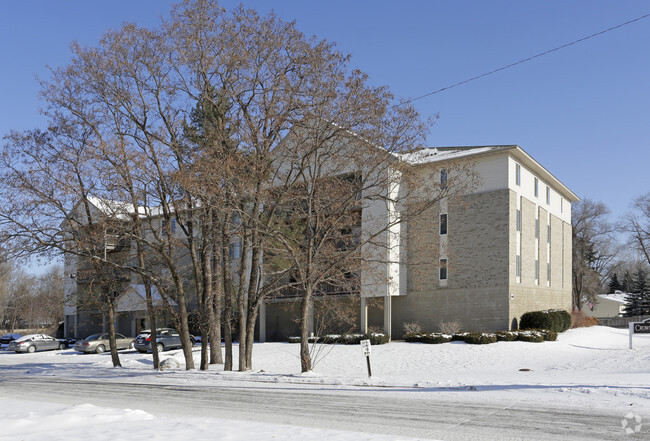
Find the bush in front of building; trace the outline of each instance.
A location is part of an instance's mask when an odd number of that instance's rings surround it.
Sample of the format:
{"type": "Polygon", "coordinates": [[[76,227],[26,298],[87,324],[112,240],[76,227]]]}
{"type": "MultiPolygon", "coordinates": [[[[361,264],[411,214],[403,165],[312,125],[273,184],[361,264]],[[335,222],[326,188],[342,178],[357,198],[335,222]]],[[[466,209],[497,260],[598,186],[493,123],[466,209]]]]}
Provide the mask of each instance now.
{"type": "Polygon", "coordinates": [[[496,333],[497,341],[516,341],[518,338],[518,332],[516,331],[501,331],[496,333]]]}
{"type": "Polygon", "coordinates": [[[526,330],[529,329],[546,329],[557,332],[563,332],[570,328],[571,324],[571,316],[566,310],[545,310],[543,311],[533,311],[524,313],[521,317],[520,324],[520,329],[526,330]]]}
{"type": "Polygon", "coordinates": [[[587,316],[584,312],[579,310],[574,310],[576,311],[572,311],[571,316],[572,323],[571,324],[571,328],[588,327],[594,326],[600,324],[599,319],[595,317],[587,316]]]}
{"type": "MultiPolygon", "coordinates": [[[[331,334],[320,337],[309,337],[308,339],[309,343],[314,343],[316,342],[326,344],[346,344],[350,345],[355,344],[360,344],[360,340],[370,340],[371,345],[378,345],[388,343],[390,340],[387,334],[379,333],[368,333],[366,334],[331,334]]],[[[297,336],[291,336],[287,338],[289,343],[301,343],[301,337],[297,336]]]]}
{"type": "Polygon", "coordinates": [[[464,333],[462,342],[463,341],[469,344],[488,344],[497,342],[497,335],[494,333],[464,333]]]}

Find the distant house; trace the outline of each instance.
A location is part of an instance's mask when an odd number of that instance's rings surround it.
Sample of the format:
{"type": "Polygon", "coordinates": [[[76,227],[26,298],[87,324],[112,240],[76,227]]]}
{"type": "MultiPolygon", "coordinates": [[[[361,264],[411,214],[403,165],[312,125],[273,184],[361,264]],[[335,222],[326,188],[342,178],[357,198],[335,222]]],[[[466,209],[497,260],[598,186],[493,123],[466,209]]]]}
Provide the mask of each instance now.
{"type": "MultiPolygon", "coordinates": [[[[394,156],[400,166],[413,168],[423,180],[435,180],[446,186],[449,169],[458,164],[470,164],[481,177],[481,184],[455,202],[443,199],[423,215],[395,227],[384,236],[385,244],[374,250],[373,274],[383,274],[379,279],[361,273],[356,293],[333,293],[341,302],[360,297],[358,321],[360,331],[364,332],[371,327],[381,328],[394,337],[401,337],[405,323],[417,322],[427,331],[437,330],[441,321],[455,321],[461,323],[463,330],[490,331],[516,328],[521,315],[528,311],[555,308],[569,310],[571,306],[572,252],[571,204],[579,200],[577,196],[518,145],[430,148],[394,156]]],[[[299,296],[298,292],[294,298],[286,297],[264,301],[260,310],[257,332],[259,340],[283,339],[298,332],[296,316],[299,296]]],[[[139,291],[130,280],[118,295],[128,297],[120,312],[131,315],[117,331],[131,335],[144,325],[145,315],[138,298],[139,291]]],[[[372,223],[393,218],[400,207],[370,201],[364,205],[358,234],[362,236],[372,223]]],[[[66,337],[92,327],[83,325],[83,316],[71,301],[66,308],[66,337]]],[[[66,292],[71,300],[85,278],[69,279],[66,292]]],[[[66,260],[66,273],[81,272],[81,264],[72,258],[66,260]]],[[[95,333],[107,325],[95,316],[95,333]]],[[[397,182],[396,191],[409,183],[397,182]]]]}
{"type": "Polygon", "coordinates": [[[624,315],[626,304],[627,304],[626,299],[627,294],[617,290],[615,294],[604,294],[598,295],[598,302],[595,304],[585,305],[582,310],[586,315],[600,318],[617,317],[621,317],[624,315]]]}

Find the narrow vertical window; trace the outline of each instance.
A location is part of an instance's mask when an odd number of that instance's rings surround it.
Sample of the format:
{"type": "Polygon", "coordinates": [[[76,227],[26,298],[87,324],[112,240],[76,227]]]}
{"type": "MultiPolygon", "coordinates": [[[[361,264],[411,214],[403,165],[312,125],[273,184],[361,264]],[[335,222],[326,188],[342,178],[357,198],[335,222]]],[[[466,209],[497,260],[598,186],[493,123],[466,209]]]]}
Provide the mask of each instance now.
{"type": "Polygon", "coordinates": [[[536,219],[535,226],[535,238],[538,239],[539,239],[540,231],[540,224],[539,219],[536,219]]]}
{"type": "Polygon", "coordinates": [[[521,231],[521,211],[522,210],[518,209],[516,211],[516,231],[521,231]]]}
{"type": "Polygon", "coordinates": [[[551,266],[550,262],[547,262],[547,285],[551,286],[550,285],[551,277],[551,266]]]}
{"type": "Polygon", "coordinates": [[[520,255],[516,255],[516,277],[519,278],[521,277],[521,257],[520,255]]]}
{"type": "Polygon", "coordinates": [[[538,285],[539,282],[539,260],[536,259],[535,262],[535,280],[538,285]]]}
{"type": "Polygon", "coordinates": [[[538,197],[539,191],[539,183],[538,178],[535,177],[534,180],[534,196],[537,197],[538,197]]]}
{"type": "Polygon", "coordinates": [[[521,185],[521,166],[518,164],[516,164],[516,185],[519,186],[521,185]]]}
{"type": "Polygon", "coordinates": [[[563,213],[563,198],[559,199],[561,200],[561,208],[560,206],[561,210],[561,213],[563,213]]]}
{"type": "Polygon", "coordinates": [[[442,169],[440,173],[440,185],[442,189],[446,189],[448,184],[448,178],[447,171],[446,169],[442,169]]]}
{"type": "Polygon", "coordinates": [[[547,186],[546,189],[546,204],[549,205],[550,205],[550,187],[547,186]]]}
{"type": "Polygon", "coordinates": [[[447,280],[447,259],[440,259],[439,274],[439,279],[442,280],[447,280]]]}
{"type": "Polygon", "coordinates": [[[446,235],[447,233],[447,218],[448,218],[447,214],[441,214],[440,217],[440,235],[446,235]]]}
{"type": "Polygon", "coordinates": [[[230,244],[230,258],[234,260],[238,260],[241,256],[241,242],[238,240],[230,244]]]}
{"type": "Polygon", "coordinates": [[[547,227],[547,243],[551,244],[551,226],[550,223],[547,227]]]}

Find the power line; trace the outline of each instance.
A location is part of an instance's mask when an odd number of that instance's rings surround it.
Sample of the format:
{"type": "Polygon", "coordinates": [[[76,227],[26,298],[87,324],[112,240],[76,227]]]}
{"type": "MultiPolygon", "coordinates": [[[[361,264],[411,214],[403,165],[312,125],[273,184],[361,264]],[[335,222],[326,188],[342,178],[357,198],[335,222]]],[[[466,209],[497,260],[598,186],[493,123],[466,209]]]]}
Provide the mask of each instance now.
{"type": "Polygon", "coordinates": [[[493,74],[518,65],[532,60],[576,44],[625,26],[641,20],[650,16],[650,13],[636,18],[601,31],[579,39],[554,48],[532,56],[487,72],[437,90],[400,103],[391,107],[396,107],[416,101],[421,99],[450,89],[470,82],[493,74]]]}

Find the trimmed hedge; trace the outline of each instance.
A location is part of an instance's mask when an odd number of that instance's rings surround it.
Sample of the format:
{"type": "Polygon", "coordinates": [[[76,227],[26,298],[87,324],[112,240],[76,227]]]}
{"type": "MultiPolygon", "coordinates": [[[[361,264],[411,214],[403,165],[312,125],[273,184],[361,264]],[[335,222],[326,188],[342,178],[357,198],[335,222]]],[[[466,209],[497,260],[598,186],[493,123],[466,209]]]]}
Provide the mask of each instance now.
{"type": "Polygon", "coordinates": [[[533,311],[524,313],[521,317],[519,328],[522,329],[545,329],[557,332],[563,332],[570,328],[571,324],[571,316],[567,311],[561,310],[547,310],[543,311],[533,311]]]}
{"type": "Polygon", "coordinates": [[[516,341],[518,338],[518,332],[516,331],[502,331],[496,333],[497,341],[516,341]]]}
{"type": "MultiPolygon", "coordinates": [[[[367,334],[345,334],[341,335],[335,334],[328,335],[321,337],[309,337],[307,342],[312,343],[317,342],[325,344],[346,344],[350,345],[355,344],[360,344],[360,340],[370,340],[371,345],[378,345],[388,343],[390,339],[388,336],[382,333],[369,333],[367,334]]],[[[301,343],[301,337],[297,336],[292,336],[287,338],[289,343],[301,343]]]]}
{"type": "Polygon", "coordinates": [[[488,344],[497,342],[497,338],[496,334],[492,333],[466,333],[463,337],[463,341],[469,344],[488,344]]]}
{"type": "Polygon", "coordinates": [[[428,344],[438,344],[450,342],[452,338],[452,336],[446,334],[438,333],[412,333],[404,336],[404,340],[408,342],[418,342],[428,344]]]}
{"type": "Polygon", "coordinates": [[[430,333],[428,334],[423,334],[421,342],[429,344],[438,344],[450,342],[452,338],[450,335],[438,333],[430,333]]]}

